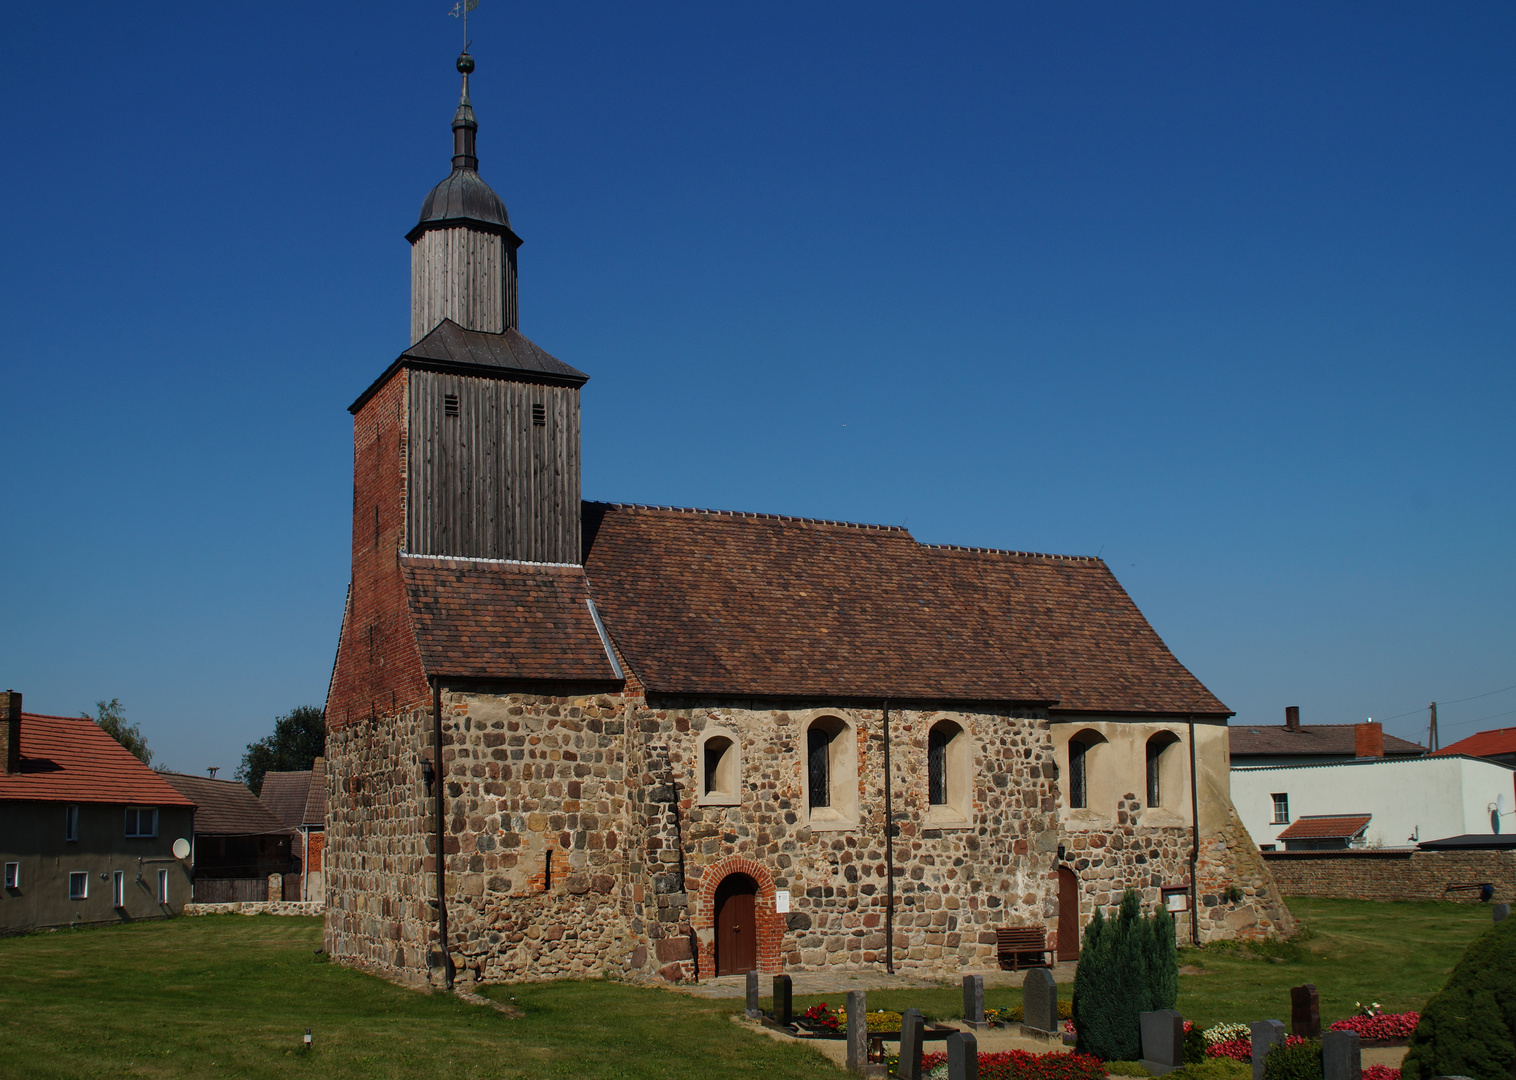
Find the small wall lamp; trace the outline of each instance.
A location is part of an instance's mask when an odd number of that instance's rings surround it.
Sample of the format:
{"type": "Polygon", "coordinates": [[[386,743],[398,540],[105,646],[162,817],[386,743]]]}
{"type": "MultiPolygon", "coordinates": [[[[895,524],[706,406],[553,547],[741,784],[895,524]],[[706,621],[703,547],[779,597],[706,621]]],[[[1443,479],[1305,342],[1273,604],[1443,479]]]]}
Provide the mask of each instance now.
{"type": "Polygon", "coordinates": [[[428,797],[432,794],[435,777],[434,769],[430,760],[423,760],[421,763],[421,770],[422,776],[428,797]]]}

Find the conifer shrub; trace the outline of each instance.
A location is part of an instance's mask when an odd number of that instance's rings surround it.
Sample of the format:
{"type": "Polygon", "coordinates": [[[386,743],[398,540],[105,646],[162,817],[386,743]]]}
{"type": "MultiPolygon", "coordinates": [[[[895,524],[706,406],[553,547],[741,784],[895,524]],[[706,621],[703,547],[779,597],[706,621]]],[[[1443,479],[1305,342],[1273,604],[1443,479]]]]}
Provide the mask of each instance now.
{"type": "Polygon", "coordinates": [[[1478,1080],[1507,1080],[1516,1073],[1516,969],[1516,919],[1506,919],[1471,943],[1452,971],[1445,986],[1427,1002],[1412,1037],[1402,1067],[1403,1080],[1431,1080],[1436,1076],[1468,1076],[1478,1080]]]}
{"type": "Polygon", "coordinates": [[[1080,1051],[1107,1060],[1135,1060],[1141,1057],[1140,1012],[1172,1007],[1177,998],[1177,953],[1172,920],[1164,908],[1152,917],[1144,917],[1136,891],[1125,890],[1117,915],[1108,921],[1098,909],[1087,927],[1075,979],[1073,999],[1073,1017],[1080,1051]]]}
{"type": "Polygon", "coordinates": [[[1319,1040],[1300,1039],[1273,1046],[1264,1058],[1264,1080],[1323,1080],[1322,1044],[1319,1040]]]}

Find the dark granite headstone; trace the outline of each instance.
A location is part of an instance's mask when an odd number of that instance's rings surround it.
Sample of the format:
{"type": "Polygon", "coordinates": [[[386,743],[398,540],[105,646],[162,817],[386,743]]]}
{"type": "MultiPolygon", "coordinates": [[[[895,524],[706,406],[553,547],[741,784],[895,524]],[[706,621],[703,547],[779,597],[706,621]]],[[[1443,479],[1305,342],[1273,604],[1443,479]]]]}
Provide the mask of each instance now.
{"type": "Polygon", "coordinates": [[[1162,1076],[1183,1066],[1184,1032],[1184,1019],[1177,1010],[1158,1010],[1139,1013],[1142,1050],[1142,1065],[1156,1076],[1162,1076]]]}
{"type": "Polygon", "coordinates": [[[1057,1005],[1058,1001],[1058,988],[1051,972],[1045,968],[1034,968],[1028,971],[1023,983],[1024,1025],[1041,1031],[1056,1032],[1059,1028],[1057,1005]]]}
{"type": "Polygon", "coordinates": [[[793,997],[792,978],[787,975],[778,975],[773,978],[772,989],[772,1002],[773,1016],[776,1022],[783,1026],[789,1026],[793,1020],[793,997]]]}
{"type": "Polygon", "coordinates": [[[983,979],[983,975],[965,975],[963,979],[963,1002],[965,1023],[975,1028],[985,1027],[983,979]]]}
{"type": "Polygon", "coordinates": [[[1264,1080],[1264,1059],[1270,1049],[1277,1045],[1283,1044],[1285,1039],[1284,1024],[1278,1020],[1254,1021],[1250,1026],[1251,1056],[1253,1080],[1264,1080]]]}
{"type": "Polygon", "coordinates": [[[1323,1072],[1324,1080],[1361,1080],[1361,1038],[1357,1032],[1328,1030],[1322,1038],[1323,1072]]]}
{"type": "Polygon", "coordinates": [[[896,1076],[901,1080],[921,1080],[922,1065],[924,1021],[919,1009],[909,1008],[902,1013],[899,1061],[896,1068],[896,1076]]]}
{"type": "Polygon", "coordinates": [[[1315,984],[1304,984],[1291,988],[1291,1036],[1307,1039],[1316,1039],[1321,1037],[1319,998],[1315,984]]]}
{"type": "Polygon", "coordinates": [[[750,970],[746,976],[746,1001],[745,1014],[748,1018],[757,1019],[761,1018],[762,1014],[759,1004],[759,973],[755,970],[750,970]]]}
{"type": "Polygon", "coordinates": [[[967,1032],[959,1032],[948,1037],[946,1049],[949,1080],[978,1080],[978,1057],[977,1040],[974,1034],[967,1032]]]}
{"type": "Polygon", "coordinates": [[[866,994],[862,991],[851,991],[847,993],[846,1066],[850,1071],[862,1072],[867,1064],[868,1050],[866,1004],[866,994]]]}
{"type": "Polygon", "coordinates": [[[1494,923],[1499,923],[1509,916],[1510,912],[1510,905],[1506,903],[1493,904],[1492,915],[1494,923]]]}

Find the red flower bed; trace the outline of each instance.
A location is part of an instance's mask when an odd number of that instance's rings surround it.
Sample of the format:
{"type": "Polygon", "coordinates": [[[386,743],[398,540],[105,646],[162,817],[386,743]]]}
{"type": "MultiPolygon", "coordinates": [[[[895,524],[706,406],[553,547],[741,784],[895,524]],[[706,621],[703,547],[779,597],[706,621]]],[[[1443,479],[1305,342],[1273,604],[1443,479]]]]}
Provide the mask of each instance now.
{"type": "Polygon", "coordinates": [[[1382,1014],[1371,1016],[1357,1015],[1330,1024],[1332,1030],[1355,1030],[1363,1039],[1381,1039],[1386,1040],[1409,1039],[1419,1022],[1420,1014],[1415,1011],[1396,1014],[1382,1014]]]}
{"type": "MultiPolygon", "coordinates": [[[[1210,1057],[1228,1057],[1240,1061],[1251,1062],[1252,1058],[1251,1040],[1247,1038],[1237,1038],[1207,1045],[1205,1053],[1210,1057]]],[[[1294,1045],[1306,1040],[1289,1034],[1285,1040],[1287,1045],[1294,1045]]]]}
{"type": "MultiPolygon", "coordinates": [[[[979,1054],[979,1075],[982,1080],[1105,1080],[1107,1075],[1104,1065],[1099,1059],[1089,1055],[1051,1052],[1039,1055],[1020,1050],[979,1054]]],[[[941,1052],[923,1054],[922,1067],[924,1072],[947,1062],[946,1054],[941,1052]]]]}
{"type": "Polygon", "coordinates": [[[825,1002],[812,1006],[805,1010],[803,1018],[808,1025],[816,1029],[833,1033],[841,1031],[841,1019],[839,1015],[831,1010],[825,1002]]]}
{"type": "Polygon", "coordinates": [[[1362,1080],[1401,1080],[1401,1070],[1382,1065],[1370,1065],[1362,1068],[1361,1073],[1362,1080]]]}

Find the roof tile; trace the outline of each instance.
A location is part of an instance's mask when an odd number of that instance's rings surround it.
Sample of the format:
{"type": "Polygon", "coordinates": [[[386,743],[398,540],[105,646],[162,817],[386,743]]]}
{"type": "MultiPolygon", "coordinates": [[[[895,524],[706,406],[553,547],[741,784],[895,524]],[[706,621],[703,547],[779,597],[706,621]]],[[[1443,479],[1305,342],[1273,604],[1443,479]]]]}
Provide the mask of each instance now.
{"type": "Polygon", "coordinates": [[[1352,839],[1365,829],[1371,820],[1371,814],[1355,815],[1321,815],[1300,817],[1277,836],[1277,840],[1330,839],[1352,839]]]}
{"type": "Polygon", "coordinates": [[[20,734],[21,772],[14,774],[0,772],[0,800],[190,806],[195,804],[125,749],[91,719],[22,713],[20,734]]]}
{"type": "Polygon", "coordinates": [[[197,806],[193,828],[197,835],[239,836],[285,833],[286,827],[249,789],[239,782],[213,779],[194,775],[165,772],[160,774],[166,782],[197,806]]]}

